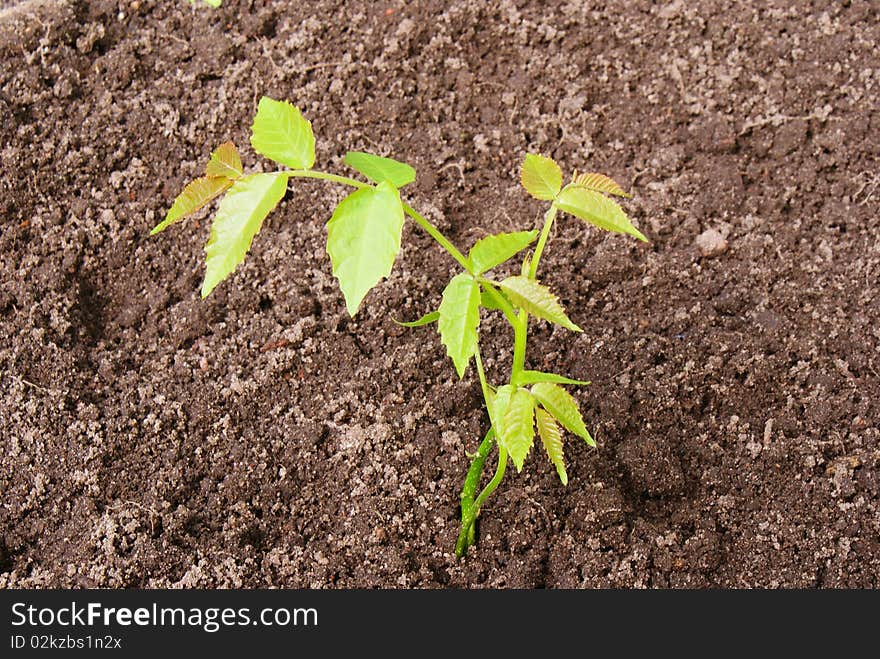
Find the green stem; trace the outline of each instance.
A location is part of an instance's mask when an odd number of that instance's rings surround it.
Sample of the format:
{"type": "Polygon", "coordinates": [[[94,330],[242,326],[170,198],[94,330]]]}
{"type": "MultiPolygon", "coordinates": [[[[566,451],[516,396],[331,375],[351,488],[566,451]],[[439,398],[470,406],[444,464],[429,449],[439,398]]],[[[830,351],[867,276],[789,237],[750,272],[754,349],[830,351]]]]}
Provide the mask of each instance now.
{"type": "Polygon", "coordinates": [[[358,188],[362,188],[371,187],[371,184],[367,183],[351,178],[315,170],[289,170],[285,172],[289,177],[312,178],[346,185],[358,188]]]}
{"type": "Polygon", "coordinates": [[[472,267],[468,260],[438,229],[425,218],[405,202],[403,205],[404,212],[408,215],[444,248],[464,269],[468,273],[473,274],[472,267]]]}
{"type": "Polygon", "coordinates": [[[462,525],[456,545],[456,554],[461,557],[473,542],[475,534],[473,521],[476,516],[474,509],[474,500],[486,457],[491,449],[494,435],[494,425],[491,421],[491,388],[486,378],[478,343],[476,347],[474,357],[486,407],[490,417],[490,428],[473,459],[471,464],[460,496],[462,525]]]}
{"type": "MultiPolygon", "coordinates": [[[[499,455],[498,464],[494,476],[475,500],[471,499],[465,504],[465,490],[462,494],[462,523],[455,550],[457,556],[461,557],[465,555],[469,546],[474,543],[475,533],[475,523],[483,504],[503,480],[507,462],[507,451],[499,446],[499,455]]],[[[469,470],[465,488],[469,493],[471,497],[475,491],[488,451],[491,447],[490,441],[484,454],[482,450],[493,432],[490,430],[469,470]]]]}
{"type": "Polygon", "coordinates": [[[460,497],[462,521],[461,529],[455,548],[456,555],[460,557],[466,553],[468,547],[473,543],[474,535],[473,521],[475,517],[474,510],[474,501],[485,461],[494,443],[494,429],[490,428],[480,445],[470,465],[460,497]]]}
{"type": "Polygon", "coordinates": [[[503,448],[499,447],[499,459],[495,474],[491,480],[476,499],[474,505],[474,517],[478,516],[480,509],[486,500],[494,491],[503,479],[507,463],[507,451],[503,448]]]}
{"type": "Polygon", "coordinates": [[[544,249],[547,242],[557,213],[557,209],[555,205],[551,205],[544,217],[544,224],[541,231],[530,266],[529,275],[530,279],[535,279],[539,263],[544,249]]]}
{"type": "MultiPolygon", "coordinates": [[[[515,339],[513,361],[511,371],[511,382],[517,382],[520,374],[524,369],[528,327],[528,314],[522,309],[517,316],[517,321],[514,325],[515,339]]],[[[544,217],[544,223],[533,255],[529,267],[528,275],[530,279],[535,279],[542,254],[548,240],[557,212],[555,205],[551,205],[544,217]]]]}
{"type": "MultiPolygon", "coordinates": [[[[486,434],[470,465],[461,494],[462,524],[455,550],[457,556],[463,556],[474,541],[475,533],[475,522],[482,506],[503,480],[508,459],[507,451],[499,446],[496,471],[491,480],[475,499],[485,461],[495,441],[494,425],[486,434]]],[[[516,383],[524,367],[528,325],[528,315],[523,309],[517,313],[509,302],[496,290],[491,282],[482,278],[478,278],[480,285],[501,308],[514,330],[514,353],[510,381],[516,383]]],[[[427,219],[407,204],[403,202],[403,210],[462,266],[466,272],[475,275],[468,259],[427,219]]],[[[317,179],[362,189],[372,185],[352,178],[314,170],[287,170],[286,174],[290,177],[317,179]]],[[[529,269],[529,278],[535,278],[541,255],[548,240],[557,211],[554,205],[545,214],[544,222],[529,269]]],[[[490,389],[485,374],[478,346],[475,353],[475,360],[484,398],[488,409],[490,402],[490,389]]]]}
{"type": "Polygon", "coordinates": [[[528,313],[521,309],[517,316],[516,322],[513,326],[514,332],[514,350],[510,378],[511,382],[516,382],[520,373],[524,368],[527,338],[528,313]]]}
{"type": "Polygon", "coordinates": [[[477,343],[474,355],[478,374],[485,403],[489,412],[491,412],[490,405],[491,390],[485,375],[485,372],[483,366],[479,347],[479,343],[477,343]]]}

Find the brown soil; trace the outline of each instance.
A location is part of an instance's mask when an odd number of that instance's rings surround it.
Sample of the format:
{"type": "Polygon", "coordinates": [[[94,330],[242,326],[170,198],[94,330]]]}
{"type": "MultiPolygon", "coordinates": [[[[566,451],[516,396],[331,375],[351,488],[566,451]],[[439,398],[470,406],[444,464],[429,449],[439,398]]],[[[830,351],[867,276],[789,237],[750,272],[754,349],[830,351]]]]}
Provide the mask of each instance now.
{"type": "MultiPolygon", "coordinates": [[[[132,2],[28,2],[0,13],[0,131],[2,138],[0,340],[0,586],[496,587],[693,586],[877,587],[880,583],[880,171],[880,19],[877,2],[693,2],[547,3],[517,2],[230,2],[217,12],[175,0],[132,2]],[[342,191],[314,182],[299,183],[259,235],[247,263],[205,303],[198,298],[207,221],[146,237],[184,182],[198,173],[212,147],[231,138],[257,166],[246,140],[257,97],[264,94],[294,100],[314,122],[320,167],[341,172],[340,157],[352,147],[387,153],[411,162],[421,174],[408,198],[463,247],[487,232],[533,226],[542,210],[517,187],[516,168],[527,149],[552,155],[567,167],[608,172],[636,193],[626,206],[652,243],[596,232],[569,218],[560,224],[542,268],[584,334],[534,325],[530,365],[594,381],[577,394],[600,448],[568,441],[570,485],[563,489],[543,455],[535,450],[522,474],[511,473],[482,516],[477,553],[456,562],[457,496],[469,459],[487,423],[472,372],[460,383],[431,330],[402,330],[390,318],[412,318],[434,307],[454,264],[413,227],[390,281],[371,293],[356,321],[348,319],[323,249],[324,222],[342,191]]],[[[496,380],[509,362],[510,335],[498,321],[488,321],[485,354],[496,380]]]]}

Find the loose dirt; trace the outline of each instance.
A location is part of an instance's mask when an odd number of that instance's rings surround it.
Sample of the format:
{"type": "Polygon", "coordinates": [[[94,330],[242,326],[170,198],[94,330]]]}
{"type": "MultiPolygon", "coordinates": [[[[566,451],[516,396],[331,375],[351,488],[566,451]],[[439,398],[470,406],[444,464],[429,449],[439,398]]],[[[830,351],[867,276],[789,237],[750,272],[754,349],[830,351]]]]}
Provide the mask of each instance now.
{"type": "MultiPolygon", "coordinates": [[[[422,2],[227,2],[217,11],[174,0],[133,2],[25,2],[0,12],[0,218],[0,586],[14,587],[877,587],[880,583],[880,167],[880,19],[876,2],[422,2]],[[473,372],[460,383],[431,329],[405,330],[392,323],[433,309],[455,264],[412,226],[391,279],[370,293],[358,318],[348,319],[323,247],[325,221],[342,191],[317,182],[299,182],[259,234],[247,262],[204,303],[198,295],[208,218],[147,238],[183,184],[199,173],[212,148],[230,138],[244,151],[247,167],[272,167],[252,153],[246,139],[257,100],[263,94],[296,102],[314,122],[320,167],[341,172],[346,149],[369,150],[409,161],[420,173],[406,197],[463,248],[488,232],[535,226],[542,207],[522,193],[515,174],[525,151],[550,154],[567,168],[607,172],[635,194],[625,205],[651,244],[598,232],[569,217],[560,222],[541,268],[583,334],[534,325],[528,363],[594,382],[576,393],[599,448],[568,438],[569,486],[563,489],[544,455],[535,449],[521,475],[512,471],[482,515],[477,552],[458,562],[451,552],[457,532],[457,496],[469,459],[487,425],[473,372]]],[[[509,365],[511,338],[500,321],[485,319],[487,367],[496,382],[509,365]]]]}

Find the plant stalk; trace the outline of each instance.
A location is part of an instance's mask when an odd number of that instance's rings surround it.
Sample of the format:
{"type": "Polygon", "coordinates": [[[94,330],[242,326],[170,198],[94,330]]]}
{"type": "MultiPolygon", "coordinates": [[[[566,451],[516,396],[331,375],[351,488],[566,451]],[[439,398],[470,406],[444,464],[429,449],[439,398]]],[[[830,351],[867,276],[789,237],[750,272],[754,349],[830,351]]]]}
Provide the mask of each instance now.
{"type": "MultiPolygon", "coordinates": [[[[524,369],[527,342],[528,324],[528,313],[524,310],[519,310],[517,317],[517,321],[514,325],[515,339],[513,361],[511,371],[511,382],[517,381],[519,375],[524,369]]],[[[547,242],[557,213],[556,205],[551,205],[544,217],[544,221],[535,251],[529,264],[528,275],[530,279],[535,279],[542,254],[547,242]]]]}
{"type": "Polygon", "coordinates": [[[485,461],[494,444],[494,428],[490,427],[479,447],[470,465],[460,497],[461,505],[461,528],[455,549],[456,556],[462,557],[474,540],[474,521],[476,517],[474,507],[476,494],[485,461]]]}
{"type": "Polygon", "coordinates": [[[468,260],[433,224],[407,204],[403,203],[404,212],[409,216],[433,238],[463,267],[466,272],[473,274],[472,266],[468,260]]]}
{"type": "MultiPolygon", "coordinates": [[[[470,465],[460,497],[461,505],[461,527],[455,549],[456,556],[463,557],[475,539],[475,523],[482,506],[503,480],[508,459],[507,450],[498,446],[498,462],[495,473],[490,481],[479,494],[475,496],[487,456],[495,443],[494,421],[480,445],[470,465]]],[[[515,383],[524,368],[528,327],[528,315],[523,309],[517,313],[489,281],[479,278],[480,285],[500,307],[514,330],[514,350],[510,381],[515,383]]],[[[429,221],[409,205],[403,202],[403,211],[424,230],[471,275],[475,275],[469,260],[429,221]]],[[[534,279],[557,212],[554,204],[545,214],[543,226],[528,271],[529,277],[534,279]]],[[[357,188],[368,188],[370,184],[351,178],[314,170],[289,170],[286,174],[290,177],[309,178],[342,184],[357,188]]],[[[487,381],[478,346],[475,352],[475,361],[485,403],[491,419],[492,414],[490,396],[491,389],[487,381]]]]}
{"type": "Polygon", "coordinates": [[[499,459],[495,474],[490,482],[486,486],[475,501],[473,509],[476,517],[485,501],[494,491],[503,479],[504,474],[506,470],[507,460],[507,451],[499,446],[499,459]]]}
{"type": "MultiPolygon", "coordinates": [[[[482,506],[495,490],[504,477],[508,457],[505,449],[499,447],[499,460],[494,476],[478,496],[474,498],[487,455],[491,448],[494,435],[494,422],[470,466],[461,495],[462,520],[461,527],[455,550],[457,557],[463,557],[475,538],[475,523],[482,506]]],[[[496,290],[490,281],[480,278],[480,284],[502,309],[504,315],[514,328],[514,353],[512,362],[510,382],[517,382],[524,368],[528,328],[528,314],[523,310],[516,312],[496,290]]],[[[551,206],[545,214],[543,224],[533,257],[528,264],[528,275],[531,279],[535,278],[543,251],[548,241],[557,212],[556,206],[551,206]]],[[[484,388],[484,396],[491,418],[483,368],[478,349],[476,353],[477,370],[484,388]]]]}
{"type": "Polygon", "coordinates": [[[537,271],[540,260],[558,211],[555,205],[551,205],[544,217],[544,224],[541,231],[529,269],[529,276],[532,280],[536,278],[537,271]]]}
{"type": "Polygon", "coordinates": [[[520,310],[517,315],[516,322],[513,326],[514,330],[514,350],[511,371],[510,381],[515,382],[524,367],[527,339],[528,315],[524,310],[520,310]]]}
{"type": "Polygon", "coordinates": [[[359,188],[371,187],[371,184],[367,183],[348,177],[341,176],[316,170],[289,170],[285,172],[289,177],[308,178],[323,180],[359,188]]]}
{"type": "MultiPolygon", "coordinates": [[[[462,509],[462,523],[460,533],[456,545],[456,555],[460,557],[464,556],[469,546],[473,543],[475,536],[475,523],[481,508],[487,499],[494,491],[503,479],[507,462],[507,451],[499,446],[499,457],[495,475],[469,507],[466,514],[463,504],[462,509]]],[[[475,492],[486,456],[483,456],[474,475],[473,483],[475,492]]],[[[476,470],[473,462],[468,474],[468,480],[470,480],[472,473],[476,470]]]]}
{"type": "Polygon", "coordinates": [[[474,356],[477,370],[485,403],[491,420],[491,388],[486,378],[483,366],[479,347],[479,343],[477,343],[474,356]]]}

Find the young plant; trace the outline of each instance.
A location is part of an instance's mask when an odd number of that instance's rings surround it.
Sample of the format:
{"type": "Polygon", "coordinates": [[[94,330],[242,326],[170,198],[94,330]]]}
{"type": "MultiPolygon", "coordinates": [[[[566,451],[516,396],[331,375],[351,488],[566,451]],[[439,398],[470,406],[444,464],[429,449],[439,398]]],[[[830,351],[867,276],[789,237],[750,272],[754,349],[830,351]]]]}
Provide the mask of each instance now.
{"type": "Polygon", "coordinates": [[[415,169],[399,161],[363,152],[348,152],[343,161],[367,180],[362,180],[315,170],[315,141],[310,122],[290,103],[262,97],[252,126],[251,143],[255,151],[285,168],[275,172],[245,174],[238,152],[232,143],[221,144],[211,155],[203,175],[187,185],[152,235],[188,217],[222,194],[206,248],[206,274],[200,291],[203,298],[232,273],[243,260],[264,219],[284,197],[291,179],[318,179],[355,188],[335,209],[327,225],[327,250],[349,314],[354,317],[367,293],[390,273],[401,244],[402,229],[407,216],[426,232],[462,267],[444,288],[438,309],[404,326],[417,327],[436,323],[440,338],[461,379],[473,358],[491,424],[471,461],[461,494],[461,528],[454,551],[461,557],[475,541],[475,523],[485,502],[502,481],[509,461],[520,471],[534,443],[536,432],[563,485],[568,484],[563,447],[563,428],[595,447],[575,400],[562,386],[590,384],[557,374],[527,369],[525,363],[529,323],[532,317],[578,332],[582,331],[567,315],[555,294],[537,279],[538,268],[559,211],[609,231],[625,233],[645,241],[618,204],[606,195],[629,197],[617,183],[600,173],[576,174],[564,187],[561,169],[551,158],[528,153],[521,167],[521,183],[530,196],[549,203],[540,228],[486,236],[477,241],[465,255],[423,216],[401,199],[400,190],[416,179],[415,169]],[[500,312],[513,329],[513,356],[508,382],[493,386],[485,375],[479,345],[480,309],[500,312]],[[523,257],[520,273],[500,280],[488,274],[538,241],[531,252],[523,257]],[[497,453],[495,473],[478,494],[485,461],[494,449],[497,453]]]}

